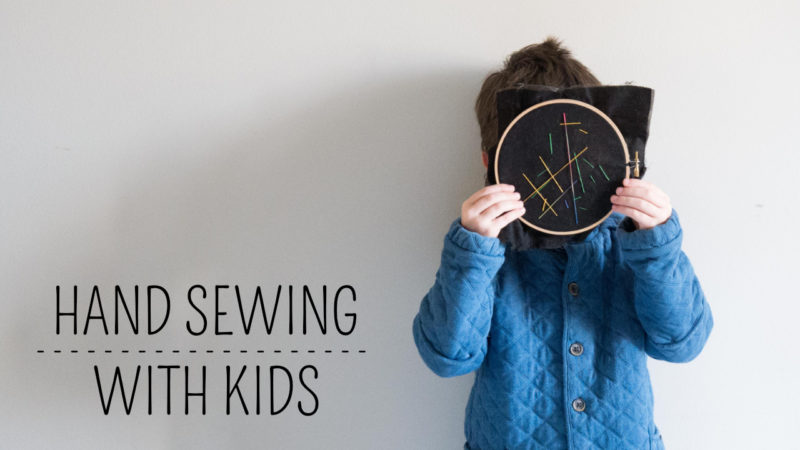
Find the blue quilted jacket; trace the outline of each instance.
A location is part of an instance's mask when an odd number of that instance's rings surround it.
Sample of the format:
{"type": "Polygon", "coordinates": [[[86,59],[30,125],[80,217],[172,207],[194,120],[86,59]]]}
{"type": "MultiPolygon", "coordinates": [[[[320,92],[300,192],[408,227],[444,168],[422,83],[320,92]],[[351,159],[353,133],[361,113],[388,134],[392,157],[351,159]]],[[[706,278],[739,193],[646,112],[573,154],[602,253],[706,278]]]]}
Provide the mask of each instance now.
{"type": "Polygon", "coordinates": [[[465,449],[623,449],[664,449],[664,444],[653,418],[653,396],[645,356],[672,362],[689,362],[702,351],[713,325],[712,314],[691,263],[681,248],[682,230],[675,209],[667,222],[650,229],[635,230],[632,220],[615,211],[583,240],[555,250],[512,251],[500,241],[465,229],[457,218],[445,236],[440,268],[413,321],[413,337],[423,361],[435,373],[445,378],[477,371],[466,409],[465,449]]]}

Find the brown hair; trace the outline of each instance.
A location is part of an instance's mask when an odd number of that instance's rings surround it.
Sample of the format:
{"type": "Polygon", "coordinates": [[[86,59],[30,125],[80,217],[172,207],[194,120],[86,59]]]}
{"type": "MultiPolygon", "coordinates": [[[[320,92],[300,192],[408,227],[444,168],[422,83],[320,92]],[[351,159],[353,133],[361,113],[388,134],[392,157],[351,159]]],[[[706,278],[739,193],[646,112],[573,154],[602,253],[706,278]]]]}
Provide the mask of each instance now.
{"type": "Polygon", "coordinates": [[[475,110],[480,128],[482,150],[488,152],[496,147],[499,137],[495,96],[498,91],[513,86],[518,83],[546,85],[561,88],[581,85],[590,86],[597,86],[601,84],[595,76],[581,63],[572,57],[570,51],[563,47],[558,39],[549,35],[542,43],[525,46],[507,57],[501,70],[490,74],[485,78],[475,103],[475,110]]]}

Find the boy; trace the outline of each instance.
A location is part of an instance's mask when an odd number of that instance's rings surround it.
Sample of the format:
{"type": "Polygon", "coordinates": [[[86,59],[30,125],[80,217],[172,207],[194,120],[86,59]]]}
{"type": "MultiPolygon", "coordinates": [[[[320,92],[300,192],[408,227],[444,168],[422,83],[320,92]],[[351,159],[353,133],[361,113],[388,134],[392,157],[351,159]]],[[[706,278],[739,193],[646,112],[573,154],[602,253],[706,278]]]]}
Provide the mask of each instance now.
{"type": "MultiPolygon", "coordinates": [[[[463,202],[460,217],[453,221],[445,238],[440,268],[413,321],[413,336],[422,359],[432,371],[445,378],[477,371],[466,409],[464,449],[516,448],[569,449],[598,448],[664,449],[660,432],[653,420],[653,397],[645,356],[672,362],[689,362],[703,349],[713,326],[712,314],[688,257],[681,251],[682,228],[666,194],[650,182],[629,178],[611,199],[613,214],[582,239],[574,238],[559,248],[513,251],[497,238],[500,230],[525,212],[519,195],[511,185],[497,184],[484,187],[463,202]]],[[[541,44],[526,46],[508,57],[502,70],[486,77],[475,105],[481,131],[484,165],[488,165],[488,151],[497,147],[498,135],[494,93],[519,82],[560,87],[600,85],[599,81],[551,36],[541,44]]]]}

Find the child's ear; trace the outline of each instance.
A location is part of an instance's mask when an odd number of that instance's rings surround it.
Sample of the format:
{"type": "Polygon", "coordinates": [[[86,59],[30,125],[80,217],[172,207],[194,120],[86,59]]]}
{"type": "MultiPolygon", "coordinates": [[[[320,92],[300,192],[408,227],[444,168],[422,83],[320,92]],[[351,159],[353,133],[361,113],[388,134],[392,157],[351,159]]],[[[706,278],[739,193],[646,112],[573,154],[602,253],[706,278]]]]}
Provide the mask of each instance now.
{"type": "Polygon", "coordinates": [[[484,167],[488,168],[488,154],[486,151],[482,151],[482,159],[484,167]]]}

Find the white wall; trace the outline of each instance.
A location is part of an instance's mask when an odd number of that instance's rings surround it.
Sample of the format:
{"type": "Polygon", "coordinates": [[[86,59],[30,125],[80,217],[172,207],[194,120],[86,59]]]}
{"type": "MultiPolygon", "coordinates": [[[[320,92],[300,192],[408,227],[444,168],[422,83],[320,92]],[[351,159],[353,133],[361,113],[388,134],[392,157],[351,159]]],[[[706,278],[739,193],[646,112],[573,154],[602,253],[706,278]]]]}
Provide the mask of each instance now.
{"type": "MultiPolygon", "coordinates": [[[[606,84],[632,82],[656,89],[648,156],[648,179],[669,194],[684,226],[684,244],[712,308],[716,324],[704,352],[688,365],[651,361],[657,423],[668,447],[677,449],[788,448],[797,445],[795,404],[799,386],[797,275],[797,195],[800,53],[798,2],[478,2],[324,2],[1,1],[0,6],[0,332],[0,437],[3,448],[349,448],[459,448],[463,442],[464,408],[473,375],[441,380],[425,368],[412,342],[411,321],[434,278],[447,225],[459,214],[461,201],[482,185],[478,130],[471,107],[483,77],[515,49],[554,33],[606,84]],[[209,399],[209,415],[184,415],[176,394],[173,416],[101,412],[92,366],[170,363],[220,367],[261,362],[296,368],[309,363],[318,366],[319,413],[307,418],[293,410],[275,417],[230,414],[209,399]],[[181,293],[193,283],[263,286],[268,294],[279,284],[356,287],[358,325],[351,336],[188,336],[180,325],[190,317],[181,293]],[[175,296],[170,329],[156,336],[55,336],[55,285],[84,288],[161,284],[175,296]],[[365,348],[365,354],[196,355],[36,354],[36,349],[143,348],[365,348]]],[[[225,385],[210,386],[217,396],[225,385]]]]}

